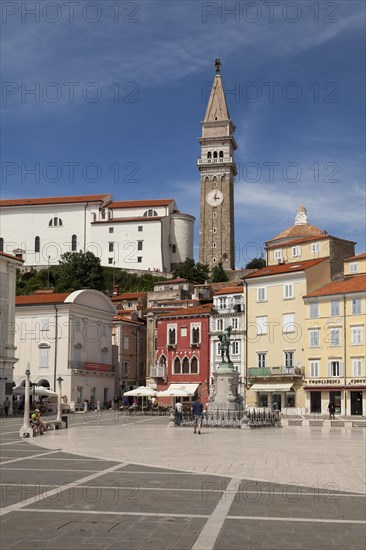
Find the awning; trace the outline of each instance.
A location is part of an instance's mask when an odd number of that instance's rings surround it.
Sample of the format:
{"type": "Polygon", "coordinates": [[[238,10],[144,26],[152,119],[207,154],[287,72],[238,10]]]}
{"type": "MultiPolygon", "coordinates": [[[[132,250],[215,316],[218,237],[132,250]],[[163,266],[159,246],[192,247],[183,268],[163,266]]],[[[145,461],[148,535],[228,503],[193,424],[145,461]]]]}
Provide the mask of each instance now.
{"type": "Polygon", "coordinates": [[[290,391],[292,388],[293,384],[291,383],[277,383],[279,384],[272,383],[274,384],[269,383],[265,384],[266,383],[261,383],[256,384],[255,382],[249,389],[254,391],[263,392],[283,392],[290,391]]]}
{"type": "Polygon", "coordinates": [[[187,396],[189,396],[194,395],[199,385],[198,383],[185,383],[187,384],[172,383],[166,391],[168,394],[168,391],[171,395],[175,390],[179,390],[185,392],[187,396]]]}

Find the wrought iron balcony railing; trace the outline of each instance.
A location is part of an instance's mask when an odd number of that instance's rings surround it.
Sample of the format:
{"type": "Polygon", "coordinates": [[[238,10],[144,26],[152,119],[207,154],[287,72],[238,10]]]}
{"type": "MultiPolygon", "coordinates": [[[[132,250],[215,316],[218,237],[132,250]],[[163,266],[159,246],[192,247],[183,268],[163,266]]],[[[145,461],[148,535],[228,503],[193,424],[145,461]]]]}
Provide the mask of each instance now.
{"type": "Polygon", "coordinates": [[[155,366],[150,368],[150,377],[155,378],[166,378],[167,372],[167,368],[162,366],[155,366]]]}
{"type": "Polygon", "coordinates": [[[281,366],[279,367],[266,367],[248,368],[247,374],[248,378],[257,378],[279,376],[302,376],[303,372],[302,367],[287,367],[281,366]]]}

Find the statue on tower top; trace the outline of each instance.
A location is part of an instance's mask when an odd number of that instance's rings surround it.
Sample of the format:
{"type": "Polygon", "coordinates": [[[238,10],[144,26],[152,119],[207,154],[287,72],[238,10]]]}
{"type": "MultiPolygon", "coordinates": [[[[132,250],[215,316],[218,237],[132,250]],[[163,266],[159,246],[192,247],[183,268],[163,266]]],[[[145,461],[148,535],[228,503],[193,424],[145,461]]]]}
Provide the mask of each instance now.
{"type": "Polygon", "coordinates": [[[215,59],[215,64],[216,74],[220,74],[221,68],[221,62],[219,58],[215,59]]]}

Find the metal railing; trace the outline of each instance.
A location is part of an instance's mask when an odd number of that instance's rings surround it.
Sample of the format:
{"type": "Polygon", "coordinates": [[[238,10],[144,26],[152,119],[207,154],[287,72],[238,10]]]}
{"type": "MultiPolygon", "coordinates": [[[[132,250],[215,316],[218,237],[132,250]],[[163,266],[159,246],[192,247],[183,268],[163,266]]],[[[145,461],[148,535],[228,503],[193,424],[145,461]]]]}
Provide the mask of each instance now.
{"type": "Polygon", "coordinates": [[[300,376],[304,373],[301,367],[289,367],[281,366],[279,367],[258,367],[248,368],[247,373],[248,378],[266,377],[273,376],[284,376],[288,375],[293,376],[300,376]]]}

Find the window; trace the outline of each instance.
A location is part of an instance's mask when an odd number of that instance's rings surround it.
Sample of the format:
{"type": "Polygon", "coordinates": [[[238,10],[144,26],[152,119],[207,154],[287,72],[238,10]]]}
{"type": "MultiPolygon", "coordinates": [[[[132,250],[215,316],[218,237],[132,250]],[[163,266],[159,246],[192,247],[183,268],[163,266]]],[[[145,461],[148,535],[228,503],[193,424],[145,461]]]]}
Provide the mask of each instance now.
{"type": "Polygon", "coordinates": [[[0,238],[0,252],[3,252],[4,250],[4,239],[2,238],[0,238]]]}
{"type": "Polygon", "coordinates": [[[217,232],[217,230],[215,226],[213,229],[213,233],[216,234],[217,232]]]}
{"type": "Polygon", "coordinates": [[[232,355],[239,355],[240,351],[240,341],[233,341],[231,344],[231,348],[232,355]]]}
{"type": "Polygon", "coordinates": [[[292,248],[292,256],[293,258],[298,257],[302,256],[301,255],[301,247],[299,246],[295,246],[293,247],[292,248]]]}
{"type": "Polygon", "coordinates": [[[43,318],[45,319],[41,319],[41,331],[48,331],[49,329],[49,319],[47,318],[43,318]]]}
{"type": "Polygon", "coordinates": [[[125,336],[124,337],[124,349],[127,350],[129,349],[129,336],[127,335],[125,336]]]}
{"type": "Polygon", "coordinates": [[[352,376],[362,376],[363,374],[363,359],[361,358],[352,358],[352,376]]]}
{"type": "Polygon", "coordinates": [[[176,325],[168,325],[168,345],[176,345],[176,325]]]}
{"type": "Polygon", "coordinates": [[[256,317],[257,333],[257,335],[262,335],[267,334],[267,316],[259,316],[261,317],[256,317]]]}
{"type": "Polygon", "coordinates": [[[108,258],[108,262],[109,264],[113,264],[113,258],[108,258]]]}
{"type": "Polygon", "coordinates": [[[180,331],[181,338],[182,337],[186,337],[187,335],[187,327],[182,327],[180,331]]]}
{"type": "Polygon", "coordinates": [[[318,328],[314,328],[316,329],[310,329],[309,332],[309,347],[319,347],[320,339],[320,329],[318,328]]]}
{"type": "Polygon", "coordinates": [[[77,237],[74,233],[74,235],[72,235],[71,244],[71,251],[74,252],[77,250],[77,237]]]}
{"type": "Polygon", "coordinates": [[[40,237],[38,236],[36,237],[35,238],[35,252],[38,253],[40,252],[40,237]]]}
{"type": "Polygon", "coordinates": [[[291,283],[284,285],[284,298],[287,299],[292,299],[293,297],[293,284],[291,283]]]}
{"type": "Polygon", "coordinates": [[[292,351],[285,351],[284,353],[285,367],[288,368],[293,367],[294,365],[294,352],[292,351]]]}
{"type": "Polygon", "coordinates": [[[49,347],[43,347],[39,349],[39,368],[48,368],[49,366],[48,362],[49,360],[49,347]]]}
{"type": "Polygon", "coordinates": [[[330,315],[333,316],[339,316],[340,312],[340,301],[338,300],[332,300],[330,303],[330,315]]]}
{"type": "Polygon", "coordinates": [[[114,242],[109,242],[108,244],[109,248],[109,252],[113,252],[114,248],[114,242]]]}
{"type": "Polygon", "coordinates": [[[190,369],[189,366],[189,361],[188,357],[184,357],[182,361],[182,374],[189,374],[190,369]]]}
{"type": "Polygon", "coordinates": [[[266,289],[265,287],[261,287],[257,289],[257,300],[258,302],[262,302],[266,301],[266,289]]]}
{"type": "Polygon", "coordinates": [[[174,243],[172,246],[172,253],[176,253],[176,246],[174,243]]]}
{"type": "Polygon", "coordinates": [[[191,324],[191,344],[199,344],[200,342],[200,324],[191,324]]]}
{"type": "Polygon", "coordinates": [[[285,333],[294,332],[295,330],[295,314],[293,313],[285,313],[287,314],[283,314],[283,332],[285,333]]]}
{"type": "Polygon", "coordinates": [[[223,158],[224,156],[224,155],[223,151],[220,151],[219,154],[219,158],[223,158]]]}
{"type": "Polygon", "coordinates": [[[358,271],[358,263],[350,263],[350,273],[357,273],[358,271]]]}
{"type": "Polygon", "coordinates": [[[320,243],[318,242],[316,243],[312,243],[310,247],[311,252],[314,254],[319,254],[320,248],[320,243]]]}
{"type": "Polygon", "coordinates": [[[49,222],[49,227],[52,227],[63,226],[63,223],[61,219],[57,217],[53,217],[49,222]]]}
{"type": "Polygon", "coordinates": [[[140,251],[144,250],[143,249],[143,241],[137,241],[137,249],[140,251]]]}
{"type": "Polygon", "coordinates": [[[138,255],[137,260],[138,263],[142,263],[142,258],[143,257],[139,256],[138,255]]]}
{"type": "Polygon", "coordinates": [[[352,327],[351,328],[351,337],[352,345],[358,345],[363,344],[363,326],[354,326],[352,327]]]}
{"type": "Polygon", "coordinates": [[[237,330],[239,327],[239,319],[237,318],[232,318],[231,321],[231,325],[233,330],[237,330]]]}
{"type": "Polygon", "coordinates": [[[174,374],[181,374],[181,363],[179,357],[177,357],[174,359],[173,368],[174,374]]]}
{"type": "Polygon", "coordinates": [[[213,187],[213,188],[217,188],[217,179],[215,176],[213,179],[213,185],[212,183],[213,187]]]}
{"type": "Polygon", "coordinates": [[[226,309],[227,305],[227,301],[226,297],[222,298],[219,298],[219,308],[222,309],[226,309]]]}
{"type": "Polygon", "coordinates": [[[341,376],[341,370],[340,361],[338,360],[331,360],[329,366],[329,376],[333,377],[337,377],[341,376]]]}
{"type": "Polygon", "coordinates": [[[163,354],[162,354],[159,359],[159,366],[162,367],[166,367],[166,356],[163,354]]]}
{"type": "Polygon", "coordinates": [[[319,361],[310,361],[310,376],[315,378],[318,377],[319,377],[319,361]]]}
{"type": "Polygon", "coordinates": [[[106,213],[104,209],[102,209],[101,212],[101,218],[104,220],[106,216],[106,213]]]}
{"type": "Polygon", "coordinates": [[[210,159],[212,158],[212,154],[210,150],[207,154],[207,158],[210,159]]]}
{"type": "Polygon", "coordinates": [[[217,217],[217,212],[215,211],[213,211],[213,215],[212,213],[214,219],[218,218],[217,217]]]}
{"type": "Polygon", "coordinates": [[[138,226],[138,232],[142,232],[143,230],[143,226],[139,225],[141,226],[138,226]]]}
{"type": "Polygon", "coordinates": [[[124,365],[124,374],[127,375],[128,375],[129,371],[129,366],[128,362],[125,362],[124,365]]]}
{"type": "Polygon", "coordinates": [[[282,261],[282,249],[278,249],[274,250],[274,260],[281,261],[282,261]]]}
{"type": "Polygon", "coordinates": [[[214,151],[213,154],[213,158],[216,159],[217,159],[217,151],[214,151]]]}
{"type": "Polygon", "coordinates": [[[214,250],[216,248],[216,244],[214,241],[213,246],[214,250]]]}
{"type": "Polygon", "coordinates": [[[114,228],[113,227],[109,227],[109,233],[114,233],[114,228]]]}
{"type": "Polygon", "coordinates": [[[360,314],[361,312],[361,299],[359,298],[355,298],[353,299],[352,300],[352,314],[360,314]]]}
{"type": "Polygon", "coordinates": [[[333,327],[329,329],[329,342],[330,346],[340,346],[340,328],[338,327],[333,327]]]}
{"type": "Polygon", "coordinates": [[[309,309],[310,311],[310,318],[315,318],[319,316],[319,304],[317,303],[310,303],[309,309]]]}
{"type": "Polygon", "coordinates": [[[216,329],[222,331],[223,329],[223,319],[217,319],[216,322],[216,329]]]}
{"type": "Polygon", "coordinates": [[[191,366],[190,364],[191,370],[191,374],[198,374],[198,361],[196,357],[194,355],[191,359],[191,366]]]}
{"type": "Polygon", "coordinates": [[[145,211],[143,215],[143,217],[153,217],[158,216],[158,214],[156,210],[150,209],[146,211],[145,211]]]}
{"type": "Polygon", "coordinates": [[[267,353],[261,352],[259,353],[257,353],[257,366],[260,368],[265,368],[266,366],[266,359],[267,353]]]}

